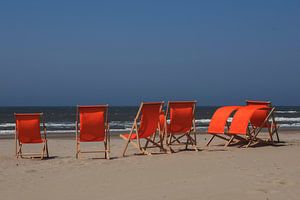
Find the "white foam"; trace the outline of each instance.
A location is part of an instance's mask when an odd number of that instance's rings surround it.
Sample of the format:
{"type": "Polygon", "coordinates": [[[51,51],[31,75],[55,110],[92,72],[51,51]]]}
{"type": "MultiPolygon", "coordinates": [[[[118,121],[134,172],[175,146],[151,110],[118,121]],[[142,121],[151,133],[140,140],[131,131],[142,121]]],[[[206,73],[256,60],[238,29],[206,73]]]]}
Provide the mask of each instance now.
{"type": "Polygon", "coordinates": [[[61,123],[45,123],[45,126],[48,127],[75,127],[76,126],[75,123],[65,122],[61,123]]]}
{"type": "Polygon", "coordinates": [[[300,123],[294,123],[292,124],[281,124],[278,126],[285,128],[291,128],[289,127],[295,128],[300,127],[300,123]]]}
{"type": "Polygon", "coordinates": [[[15,127],[15,123],[2,123],[1,125],[0,123],[0,127],[6,128],[11,127],[15,127]]]}
{"type": "Polygon", "coordinates": [[[209,119],[196,119],[195,122],[198,123],[210,123],[211,120],[209,119]]]}
{"type": "MultiPolygon", "coordinates": [[[[73,130],[47,130],[47,133],[74,133],[74,135],[76,131],[75,129],[73,130]]],[[[15,134],[15,130],[0,130],[0,135],[3,134],[9,134],[7,135],[15,134]]],[[[41,133],[43,133],[42,131],[41,133]]]]}
{"type": "Polygon", "coordinates": [[[280,117],[277,117],[276,116],[275,121],[280,122],[300,122],[300,118],[299,117],[297,118],[280,117]]]}
{"type": "MultiPolygon", "coordinates": [[[[75,127],[75,123],[65,122],[61,123],[45,123],[46,127],[75,127]]],[[[0,127],[4,128],[8,128],[15,127],[15,123],[2,123],[1,125],[0,123],[0,127]]]]}
{"type": "Polygon", "coordinates": [[[15,134],[15,130],[0,130],[0,135],[3,134],[5,134],[10,135],[15,134]]]}
{"type": "Polygon", "coordinates": [[[110,129],[110,132],[130,132],[131,130],[131,128],[127,128],[123,129],[110,129]]]}
{"type": "Polygon", "coordinates": [[[276,111],[276,113],[285,114],[286,113],[290,114],[297,113],[297,111],[293,111],[295,110],[291,111],[276,111]]]}
{"type": "Polygon", "coordinates": [[[73,130],[47,130],[47,133],[74,133],[75,135],[76,131],[75,129],[73,130]]]}

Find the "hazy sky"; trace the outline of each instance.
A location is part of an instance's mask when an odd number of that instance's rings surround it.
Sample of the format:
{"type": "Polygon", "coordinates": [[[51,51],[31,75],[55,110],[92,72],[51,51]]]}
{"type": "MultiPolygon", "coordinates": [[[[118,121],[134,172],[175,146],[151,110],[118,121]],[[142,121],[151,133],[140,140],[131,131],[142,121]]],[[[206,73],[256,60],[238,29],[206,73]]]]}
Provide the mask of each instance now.
{"type": "Polygon", "coordinates": [[[199,105],[243,104],[245,99],[254,99],[269,100],[278,105],[300,105],[300,1],[277,0],[237,1],[224,0],[216,1],[211,0],[203,1],[153,1],[123,1],[54,1],[13,1],[9,0],[0,2],[0,105],[66,105],[108,103],[112,105],[137,105],[140,101],[173,100],[183,100],[196,99],[199,105]]]}

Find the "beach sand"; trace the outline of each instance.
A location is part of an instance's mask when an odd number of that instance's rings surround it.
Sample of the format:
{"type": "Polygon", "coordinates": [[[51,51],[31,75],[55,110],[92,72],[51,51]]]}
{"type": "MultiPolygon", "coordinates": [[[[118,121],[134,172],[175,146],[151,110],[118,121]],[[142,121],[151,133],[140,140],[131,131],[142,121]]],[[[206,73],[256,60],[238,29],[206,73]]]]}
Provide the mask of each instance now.
{"type": "MultiPolygon", "coordinates": [[[[19,199],[63,199],[67,200],[86,199],[209,199],[257,199],[300,199],[300,133],[296,132],[281,131],[280,135],[283,143],[273,146],[262,146],[254,148],[244,148],[230,147],[226,149],[217,145],[225,142],[216,140],[210,148],[205,148],[204,144],[210,136],[202,134],[198,136],[200,152],[184,151],[172,154],[159,154],[150,156],[132,155],[135,151],[130,145],[129,157],[120,157],[124,146],[124,141],[117,138],[112,138],[111,145],[111,160],[99,159],[92,159],[96,154],[86,155],[80,159],[75,160],[75,142],[72,138],[54,137],[49,137],[49,150],[51,158],[46,160],[30,159],[15,159],[14,154],[14,139],[0,139],[0,194],[2,200],[19,199]]],[[[103,158],[102,154],[98,157],[103,158]]]]}

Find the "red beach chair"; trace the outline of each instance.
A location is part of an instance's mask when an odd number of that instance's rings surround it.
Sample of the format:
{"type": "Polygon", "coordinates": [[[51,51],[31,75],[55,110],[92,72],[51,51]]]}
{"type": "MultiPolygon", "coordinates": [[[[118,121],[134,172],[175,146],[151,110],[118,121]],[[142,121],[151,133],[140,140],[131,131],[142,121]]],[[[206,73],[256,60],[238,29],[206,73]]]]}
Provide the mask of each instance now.
{"type": "MultiPolygon", "coordinates": [[[[252,128],[258,130],[256,129],[263,128],[267,128],[269,133],[269,139],[272,143],[273,141],[273,135],[276,134],[277,142],[281,142],[280,141],[278,133],[278,129],[279,127],[276,122],[275,119],[274,112],[275,114],[275,109],[272,105],[270,101],[259,101],[247,100],[246,103],[248,106],[255,105],[264,105],[268,107],[270,109],[264,109],[255,111],[250,120],[250,122],[252,126],[252,128]],[[268,118],[271,120],[266,120],[268,118]]],[[[257,135],[259,133],[258,131],[257,135]]],[[[255,138],[257,136],[256,134],[255,138]]]]}
{"type": "Polygon", "coordinates": [[[165,130],[167,138],[167,145],[171,151],[172,153],[173,151],[172,146],[177,145],[185,145],[185,149],[187,149],[188,145],[192,145],[195,151],[198,151],[197,146],[195,122],[195,116],[194,118],[196,103],[196,101],[173,101],[168,103],[167,111],[166,116],[166,120],[169,116],[170,120],[170,123],[166,125],[165,130]],[[183,138],[187,138],[185,142],[182,141],[183,138]],[[192,135],[193,132],[193,137],[192,135]]]}
{"type": "Polygon", "coordinates": [[[95,153],[104,152],[105,158],[109,160],[110,147],[110,143],[109,145],[110,139],[108,119],[108,105],[96,105],[94,106],[77,106],[76,127],[76,159],[82,153],[95,153]],[[104,142],[104,150],[86,151],[81,151],[80,147],[80,143],[85,142],[104,142]]]}
{"type": "Polygon", "coordinates": [[[163,105],[163,102],[152,102],[144,103],[142,102],[136,116],[132,127],[130,133],[126,134],[120,134],[120,137],[126,141],[126,145],[122,155],[125,156],[129,143],[139,150],[142,154],[151,155],[151,153],[147,151],[147,148],[157,147],[164,151],[162,140],[161,138],[159,142],[155,142],[155,138],[158,131],[160,138],[162,135],[160,128],[160,117],[163,105]],[[140,139],[146,139],[146,144],[142,147],[140,139]],[[150,142],[153,146],[147,146],[150,142]],[[136,142],[133,141],[136,140],[136,142]]]}
{"type": "Polygon", "coordinates": [[[225,107],[218,108],[215,112],[211,119],[208,129],[207,133],[213,136],[211,138],[206,145],[207,146],[209,146],[213,139],[216,137],[220,138],[224,140],[229,141],[230,140],[230,136],[227,135],[227,132],[229,129],[229,125],[228,118],[236,111],[240,108],[242,107],[240,106],[223,106],[225,107]],[[226,129],[227,126],[227,130],[226,129]]]}
{"type": "Polygon", "coordinates": [[[247,106],[242,107],[234,115],[228,134],[232,136],[226,145],[227,146],[230,144],[234,138],[242,141],[242,140],[247,142],[246,147],[249,147],[253,142],[258,141],[265,141],[257,137],[263,128],[268,128],[270,137],[270,141],[274,142],[273,141],[273,134],[276,133],[279,142],[279,139],[277,130],[277,126],[274,115],[275,108],[271,106],[270,102],[247,101],[247,106]]]}
{"type": "Polygon", "coordinates": [[[16,156],[17,158],[22,157],[20,158],[26,157],[28,156],[32,158],[38,155],[40,155],[41,160],[45,157],[49,157],[47,141],[46,134],[46,127],[44,122],[43,113],[23,114],[16,114],[15,112],[16,128],[15,134],[16,152],[16,156]],[[22,146],[25,144],[42,144],[42,151],[38,153],[23,153],[22,150],[22,146]],[[43,130],[43,138],[41,137],[41,133],[40,126],[41,120],[42,118],[43,130]]]}

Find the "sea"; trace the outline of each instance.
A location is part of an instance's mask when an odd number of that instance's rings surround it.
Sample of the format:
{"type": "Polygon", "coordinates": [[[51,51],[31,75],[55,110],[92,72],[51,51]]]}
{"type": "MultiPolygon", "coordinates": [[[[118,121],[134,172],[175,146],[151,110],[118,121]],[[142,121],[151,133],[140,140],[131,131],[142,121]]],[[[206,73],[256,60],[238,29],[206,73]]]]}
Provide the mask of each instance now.
{"type": "MultiPolygon", "coordinates": [[[[14,134],[15,122],[14,113],[31,113],[40,112],[44,113],[46,124],[48,134],[54,133],[59,134],[75,134],[76,108],[75,106],[45,107],[46,106],[40,107],[35,106],[33,107],[0,107],[0,135],[7,135],[14,134]]],[[[128,106],[113,106],[109,108],[109,118],[110,130],[112,134],[118,134],[120,133],[129,132],[138,109],[138,107],[128,106]]],[[[275,118],[279,125],[283,129],[300,129],[300,106],[280,106],[276,108],[275,118]]],[[[197,107],[195,115],[196,117],[196,130],[204,132],[207,130],[211,118],[213,114],[218,107],[216,106],[208,106],[204,107],[197,107]]]]}

